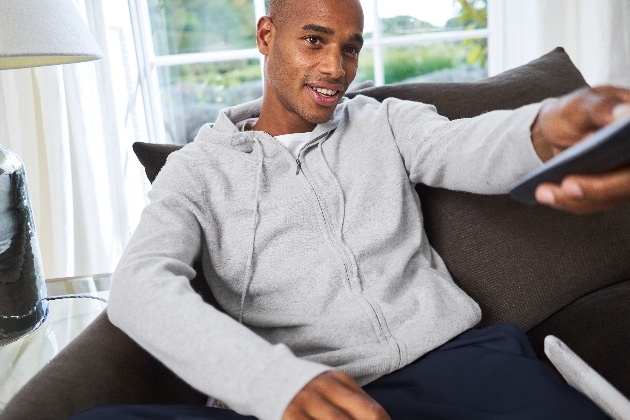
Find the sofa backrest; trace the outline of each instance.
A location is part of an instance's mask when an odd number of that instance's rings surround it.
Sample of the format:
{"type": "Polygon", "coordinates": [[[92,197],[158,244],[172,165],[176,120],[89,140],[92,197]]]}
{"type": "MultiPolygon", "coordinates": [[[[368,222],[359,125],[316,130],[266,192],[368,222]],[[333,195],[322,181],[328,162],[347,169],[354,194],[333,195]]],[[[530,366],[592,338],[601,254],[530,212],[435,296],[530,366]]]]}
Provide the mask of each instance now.
{"type": "MultiPolygon", "coordinates": [[[[429,241],[442,257],[455,280],[482,308],[483,326],[505,320],[515,322],[527,331],[568,304],[590,292],[630,277],[630,208],[589,216],[573,216],[540,206],[527,206],[516,202],[505,196],[484,196],[417,185],[429,241]]],[[[360,94],[380,99],[392,97],[434,104],[440,113],[452,119],[470,117],[498,109],[512,109],[551,97],[557,97],[588,85],[562,48],[557,48],[538,59],[524,65],[476,82],[404,83],[367,88],[348,93],[351,97],[360,94]]],[[[150,181],[154,179],[170,153],[182,146],[135,143],[134,149],[150,181]]],[[[193,283],[202,294],[209,295],[198,277],[193,283]]]]}

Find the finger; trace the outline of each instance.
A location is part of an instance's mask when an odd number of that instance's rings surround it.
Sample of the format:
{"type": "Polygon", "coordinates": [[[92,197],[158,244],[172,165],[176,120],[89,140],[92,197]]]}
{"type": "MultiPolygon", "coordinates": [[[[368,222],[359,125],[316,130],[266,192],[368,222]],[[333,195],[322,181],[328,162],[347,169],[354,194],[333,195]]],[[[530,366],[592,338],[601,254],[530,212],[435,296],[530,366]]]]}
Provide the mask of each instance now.
{"type": "Polygon", "coordinates": [[[327,371],[310,381],[296,396],[286,409],[283,420],[304,419],[327,419],[331,418],[347,420],[386,420],[390,418],[383,408],[360,388],[351,377],[339,372],[327,371]]]}
{"type": "Polygon", "coordinates": [[[600,126],[605,125],[628,114],[630,107],[630,90],[612,86],[602,86],[591,89],[594,96],[595,107],[596,111],[594,115],[594,122],[600,126]]]}
{"type": "Polygon", "coordinates": [[[616,121],[630,117],[630,104],[626,103],[621,103],[623,104],[616,105],[612,112],[613,115],[613,119],[616,121]]]}
{"type": "Polygon", "coordinates": [[[342,410],[331,404],[326,395],[327,392],[335,392],[334,388],[325,383],[328,379],[322,377],[324,373],[311,381],[296,395],[285,411],[283,416],[283,420],[311,420],[331,418],[343,420],[354,420],[342,410]]]}
{"type": "Polygon", "coordinates": [[[543,119],[543,134],[550,139],[556,139],[556,145],[563,149],[575,143],[576,139],[581,139],[605,125],[626,114],[630,105],[630,90],[611,86],[601,86],[594,88],[585,88],[546,104],[541,111],[547,118],[543,119]]]}
{"type": "Polygon", "coordinates": [[[570,102],[561,109],[561,118],[567,124],[572,127],[565,130],[572,135],[583,135],[588,134],[611,122],[612,118],[612,111],[616,105],[622,103],[617,96],[611,95],[608,89],[602,88],[579,91],[576,95],[571,95],[566,99],[570,102]]]}
{"type": "Polygon", "coordinates": [[[389,419],[389,417],[384,409],[373,399],[348,375],[338,372],[334,372],[335,379],[337,387],[334,392],[326,393],[330,403],[346,413],[351,418],[362,419],[389,419]]]}
{"type": "Polygon", "coordinates": [[[630,202],[630,169],[628,167],[598,175],[571,175],[565,178],[560,185],[547,183],[540,185],[536,191],[536,198],[539,203],[551,206],[555,208],[579,214],[585,214],[617,208],[630,202]]]}
{"type": "Polygon", "coordinates": [[[596,91],[606,95],[615,96],[622,102],[630,103],[630,89],[617,86],[605,85],[596,87],[592,89],[596,91]]]}
{"type": "Polygon", "coordinates": [[[566,177],[561,184],[562,191],[567,195],[579,199],[581,198],[588,201],[607,202],[613,205],[625,202],[630,202],[630,166],[600,174],[588,175],[571,175],[566,177]]]}

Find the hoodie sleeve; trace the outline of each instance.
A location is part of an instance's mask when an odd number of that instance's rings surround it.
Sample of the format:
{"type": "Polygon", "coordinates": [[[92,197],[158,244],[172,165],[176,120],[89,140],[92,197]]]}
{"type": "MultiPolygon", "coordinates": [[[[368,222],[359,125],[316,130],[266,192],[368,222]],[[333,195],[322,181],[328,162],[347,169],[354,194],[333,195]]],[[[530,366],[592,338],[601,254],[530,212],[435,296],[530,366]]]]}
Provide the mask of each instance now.
{"type": "Polygon", "coordinates": [[[532,104],[513,111],[492,111],[473,118],[450,120],[436,113],[434,106],[390,99],[384,101],[391,129],[412,182],[455,190],[489,194],[507,193],[511,184],[542,163],[535,151],[531,142],[530,129],[542,104],[532,104]]]}
{"type": "Polygon", "coordinates": [[[199,221],[200,209],[192,198],[194,194],[199,195],[203,188],[196,179],[193,161],[178,152],[167,163],[160,173],[149,196],[151,201],[144,211],[140,222],[115,271],[108,307],[108,316],[112,322],[185,381],[200,391],[223,401],[239,413],[253,415],[261,419],[280,419],[291,400],[312,378],[331,368],[295,357],[284,344],[273,345],[227,315],[204,302],[190,286],[190,280],[196,275],[191,265],[199,255],[202,244],[202,233],[199,221]]]}

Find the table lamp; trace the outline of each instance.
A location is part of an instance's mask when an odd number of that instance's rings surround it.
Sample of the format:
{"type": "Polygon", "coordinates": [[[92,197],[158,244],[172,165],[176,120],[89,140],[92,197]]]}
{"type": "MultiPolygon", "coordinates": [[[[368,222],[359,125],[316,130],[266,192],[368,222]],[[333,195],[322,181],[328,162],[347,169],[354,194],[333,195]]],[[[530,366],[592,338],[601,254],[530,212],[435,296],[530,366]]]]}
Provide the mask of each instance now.
{"type": "MultiPolygon", "coordinates": [[[[41,257],[27,187],[24,166],[17,154],[3,146],[0,137],[0,345],[14,340],[39,327],[48,315],[48,302],[41,257]]],[[[100,59],[102,53],[71,0],[0,0],[0,70],[73,63],[100,59]]]]}

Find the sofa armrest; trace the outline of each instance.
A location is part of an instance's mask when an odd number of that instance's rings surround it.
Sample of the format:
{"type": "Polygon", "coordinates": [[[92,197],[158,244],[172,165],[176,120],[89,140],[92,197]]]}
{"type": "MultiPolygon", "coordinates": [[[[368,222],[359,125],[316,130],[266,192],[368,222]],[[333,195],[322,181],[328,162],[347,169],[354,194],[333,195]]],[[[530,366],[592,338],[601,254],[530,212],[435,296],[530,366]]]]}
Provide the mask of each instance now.
{"type": "Polygon", "coordinates": [[[630,348],[630,333],[627,328],[630,323],[630,279],[629,279],[588,294],[565,307],[532,329],[527,334],[535,351],[540,359],[550,365],[552,365],[544,353],[544,338],[548,335],[553,335],[561,339],[579,356],[621,392],[630,398],[630,365],[626,362],[630,348]]]}
{"type": "Polygon", "coordinates": [[[64,419],[77,412],[102,405],[115,404],[205,404],[207,397],[190,387],[154,358],[110,322],[105,310],[87,328],[21,389],[0,414],[2,420],[35,419],[64,419]]]}

